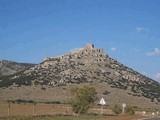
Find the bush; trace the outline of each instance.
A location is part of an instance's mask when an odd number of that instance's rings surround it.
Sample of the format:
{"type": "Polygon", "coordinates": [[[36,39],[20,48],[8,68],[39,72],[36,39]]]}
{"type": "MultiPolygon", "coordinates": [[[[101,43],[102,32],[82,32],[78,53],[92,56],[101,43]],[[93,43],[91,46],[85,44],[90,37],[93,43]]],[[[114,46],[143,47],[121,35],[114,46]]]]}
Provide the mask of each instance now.
{"type": "Polygon", "coordinates": [[[122,108],[118,105],[117,104],[113,107],[112,111],[116,114],[120,114],[122,112],[122,108]]]}
{"type": "Polygon", "coordinates": [[[125,109],[125,113],[128,115],[134,115],[135,113],[134,108],[131,106],[127,106],[125,109]]]}
{"type": "Polygon", "coordinates": [[[32,100],[28,100],[18,99],[16,100],[9,100],[6,102],[18,103],[16,104],[27,103],[36,103],[32,100]]]}

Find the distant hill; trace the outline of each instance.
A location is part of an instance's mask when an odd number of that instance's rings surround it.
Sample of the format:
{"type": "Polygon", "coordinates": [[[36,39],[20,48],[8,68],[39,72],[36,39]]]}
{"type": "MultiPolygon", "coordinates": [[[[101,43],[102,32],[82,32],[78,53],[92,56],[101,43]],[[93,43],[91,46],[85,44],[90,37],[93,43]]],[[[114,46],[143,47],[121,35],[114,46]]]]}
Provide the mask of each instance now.
{"type": "Polygon", "coordinates": [[[124,102],[131,105],[139,107],[148,108],[160,108],[160,83],[157,82],[141,74],[111,58],[106,54],[104,53],[103,49],[99,49],[95,48],[93,44],[87,44],[85,48],[81,48],[68,54],[61,56],[53,57],[49,57],[44,60],[39,64],[33,66],[28,69],[21,72],[18,72],[14,74],[9,74],[9,76],[5,76],[0,78],[0,88],[1,100],[12,99],[20,99],[40,101],[54,101],[67,102],[70,98],[69,90],[73,87],[78,86],[82,86],[86,85],[95,87],[98,94],[99,99],[102,97],[106,99],[109,105],[117,103],[122,103],[124,102]]]}
{"type": "Polygon", "coordinates": [[[34,66],[35,64],[20,63],[14,62],[13,61],[1,60],[0,63],[0,77],[3,76],[11,75],[25,70],[29,68],[34,66]]]}

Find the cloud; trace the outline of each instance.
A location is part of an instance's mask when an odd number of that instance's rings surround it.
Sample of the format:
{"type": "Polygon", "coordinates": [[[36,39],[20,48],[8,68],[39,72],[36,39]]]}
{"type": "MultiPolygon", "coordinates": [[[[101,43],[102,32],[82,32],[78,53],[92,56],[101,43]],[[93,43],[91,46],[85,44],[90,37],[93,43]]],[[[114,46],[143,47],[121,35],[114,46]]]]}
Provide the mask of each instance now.
{"type": "Polygon", "coordinates": [[[160,72],[153,74],[153,79],[154,79],[159,82],[160,82],[160,72]]]}
{"type": "Polygon", "coordinates": [[[159,48],[155,48],[154,51],[146,53],[147,56],[151,56],[160,55],[160,49],[159,48]]]}
{"type": "Polygon", "coordinates": [[[155,77],[160,80],[160,73],[157,73],[155,77]]]}
{"type": "Polygon", "coordinates": [[[139,32],[149,32],[149,29],[148,28],[140,27],[136,27],[136,31],[139,32]]]}
{"type": "Polygon", "coordinates": [[[114,47],[112,47],[111,50],[113,52],[115,52],[117,49],[114,47]]]}

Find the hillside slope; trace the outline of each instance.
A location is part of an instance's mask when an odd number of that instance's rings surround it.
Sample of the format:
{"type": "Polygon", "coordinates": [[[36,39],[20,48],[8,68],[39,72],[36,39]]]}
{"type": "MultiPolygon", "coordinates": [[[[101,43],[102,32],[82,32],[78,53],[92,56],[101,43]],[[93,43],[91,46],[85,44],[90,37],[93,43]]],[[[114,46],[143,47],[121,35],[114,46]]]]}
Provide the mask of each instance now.
{"type": "Polygon", "coordinates": [[[41,63],[30,68],[31,69],[26,70],[20,74],[15,74],[5,77],[1,78],[0,83],[0,94],[2,95],[1,99],[4,100],[4,98],[11,99],[32,99],[38,101],[63,101],[61,102],[67,101],[70,97],[69,91],[73,87],[78,86],[82,86],[86,85],[93,86],[96,88],[99,98],[102,97],[106,98],[111,104],[125,102],[137,106],[145,107],[149,107],[160,108],[160,84],[157,82],[139,73],[111,58],[100,49],[94,48],[95,45],[89,44],[85,47],[65,55],[56,57],[51,57],[47,58],[41,63]],[[8,93],[7,95],[4,93],[8,93]]]}

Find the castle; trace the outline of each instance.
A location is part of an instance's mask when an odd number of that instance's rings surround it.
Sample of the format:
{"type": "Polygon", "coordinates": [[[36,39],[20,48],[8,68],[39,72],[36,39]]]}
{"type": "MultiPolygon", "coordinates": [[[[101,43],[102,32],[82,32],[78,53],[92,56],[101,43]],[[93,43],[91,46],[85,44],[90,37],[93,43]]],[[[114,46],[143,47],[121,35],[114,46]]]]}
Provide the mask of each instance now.
{"type": "Polygon", "coordinates": [[[77,50],[73,51],[70,53],[66,55],[54,57],[48,57],[45,59],[43,60],[45,61],[49,61],[53,59],[60,59],[58,60],[64,59],[68,59],[72,56],[77,58],[83,56],[84,54],[88,54],[89,55],[93,53],[94,53],[95,56],[97,56],[101,54],[101,55],[105,54],[103,52],[103,48],[97,48],[99,49],[95,48],[94,49],[94,44],[89,43],[87,44],[86,44],[85,48],[81,48],[77,50]]]}

